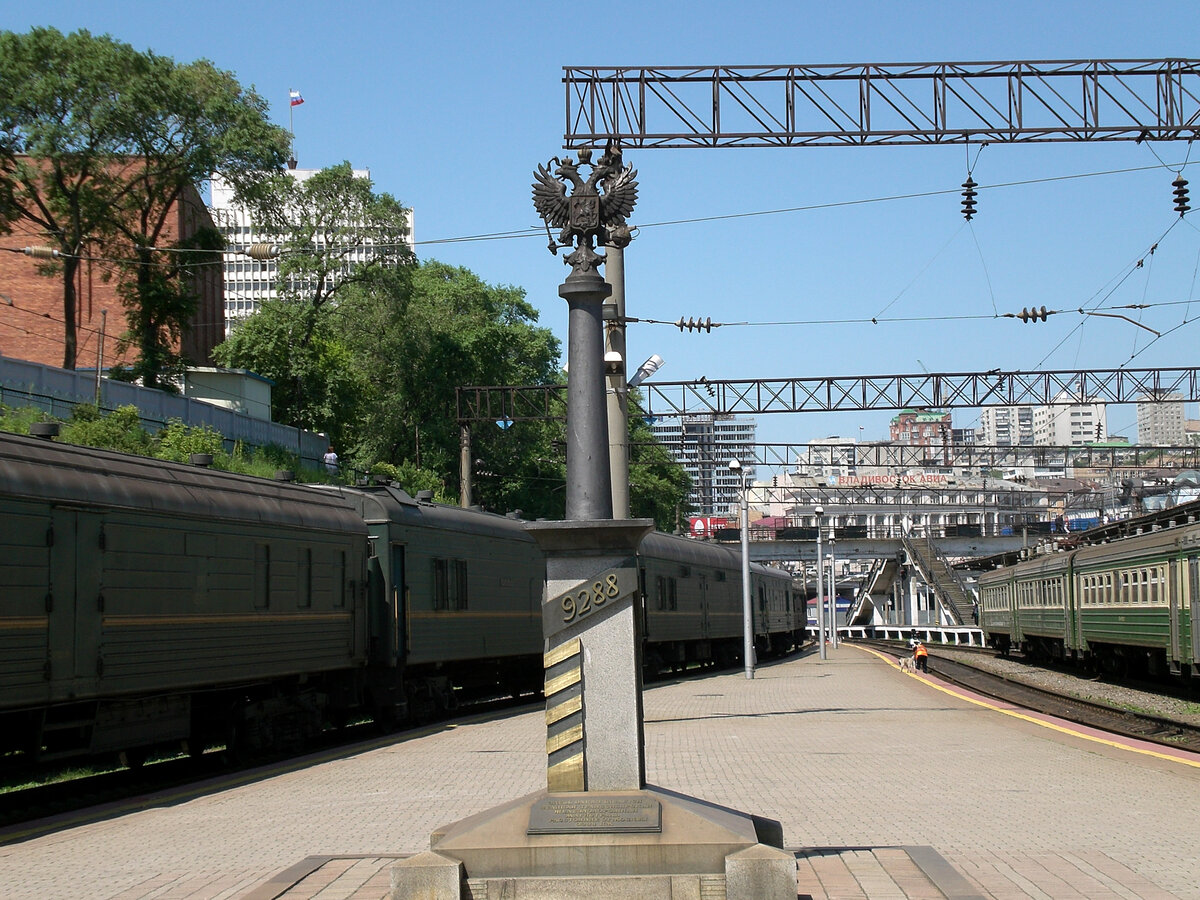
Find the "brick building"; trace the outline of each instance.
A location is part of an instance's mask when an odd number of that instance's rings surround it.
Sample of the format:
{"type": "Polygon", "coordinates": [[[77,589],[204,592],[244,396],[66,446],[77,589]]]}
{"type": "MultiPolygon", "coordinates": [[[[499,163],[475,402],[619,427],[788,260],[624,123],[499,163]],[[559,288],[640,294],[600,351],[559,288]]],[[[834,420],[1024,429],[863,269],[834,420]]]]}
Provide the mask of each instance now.
{"type": "MultiPolygon", "coordinates": [[[[46,237],[25,219],[11,224],[12,233],[0,234],[0,355],[60,367],[64,354],[63,288],[60,274],[40,275],[37,270],[47,262],[4,250],[47,245],[46,237]]],[[[80,262],[76,283],[76,368],[95,368],[100,357],[100,340],[102,325],[104,333],[103,361],[105,369],[116,363],[132,363],[137,348],[130,348],[122,357],[117,354],[118,337],[126,330],[125,309],[117,290],[111,263],[86,259],[80,262]]],[[[223,281],[220,264],[198,267],[192,277],[193,289],[200,301],[177,349],[192,365],[212,365],[211,350],[224,339],[223,281]]],[[[162,245],[192,236],[203,227],[214,227],[201,196],[191,187],[175,205],[161,240],[162,245]]]]}

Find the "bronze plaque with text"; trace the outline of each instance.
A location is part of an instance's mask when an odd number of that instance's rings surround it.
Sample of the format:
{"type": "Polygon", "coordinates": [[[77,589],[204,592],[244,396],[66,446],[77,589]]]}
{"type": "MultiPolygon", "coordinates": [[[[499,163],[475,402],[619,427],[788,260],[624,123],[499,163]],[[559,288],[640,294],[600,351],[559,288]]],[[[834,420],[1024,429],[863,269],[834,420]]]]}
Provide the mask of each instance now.
{"type": "Polygon", "coordinates": [[[661,802],[651,797],[637,794],[591,795],[585,792],[577,794],[553,794],[540,799],[531,807],[528,834],[612,833],[661,832],[661,802]]]}

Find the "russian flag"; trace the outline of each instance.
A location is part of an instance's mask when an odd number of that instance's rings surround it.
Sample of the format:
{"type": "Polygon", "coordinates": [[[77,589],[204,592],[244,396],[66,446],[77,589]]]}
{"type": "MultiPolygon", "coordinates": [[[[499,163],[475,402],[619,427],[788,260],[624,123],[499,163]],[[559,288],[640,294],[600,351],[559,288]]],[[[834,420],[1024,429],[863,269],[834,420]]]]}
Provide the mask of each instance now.
{"type": "Polygon", "coordinates": [[[303,104],[304,100],[298,90],[289,90],[290,102],[290,106],[294,107],[303,104]]]}

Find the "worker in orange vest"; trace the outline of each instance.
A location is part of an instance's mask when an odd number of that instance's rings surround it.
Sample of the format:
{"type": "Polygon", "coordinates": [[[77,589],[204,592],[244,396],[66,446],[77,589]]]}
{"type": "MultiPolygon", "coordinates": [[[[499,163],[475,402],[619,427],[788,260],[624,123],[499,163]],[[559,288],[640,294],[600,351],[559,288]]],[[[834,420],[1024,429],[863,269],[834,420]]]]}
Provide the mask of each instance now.
{"type": "Polygon", "coordinates": [[[922,642],[918,641],[913,651],[915,664],[918,670],[924,672],[928,673],[928,669],[927,665],[928,659],[928,652],[925,646],[922,642]]]}

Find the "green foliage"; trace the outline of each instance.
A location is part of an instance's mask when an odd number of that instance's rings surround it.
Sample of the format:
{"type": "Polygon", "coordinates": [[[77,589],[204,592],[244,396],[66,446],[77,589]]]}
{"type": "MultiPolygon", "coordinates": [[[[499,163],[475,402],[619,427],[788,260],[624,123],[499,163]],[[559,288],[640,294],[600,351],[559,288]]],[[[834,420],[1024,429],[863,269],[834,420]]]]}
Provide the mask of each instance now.
{"type": "Polygon", "coordinates": [[[261,231],[277,234],[282,251],[279,264],[278,286],[280,295],[315,308],[321,307],[349,285],[371,286],[395,271],[415,262],[407,242],[409,235],[408,211],[388,193],[376,193],[369,178],[355,177],[349,161],[322,170],[301,181],[281,171],[247,191],[246,198],[261,231]]]}
{"type": "MultiPolygon", "coordinates": [[[[349,445],[356,460],[412,461],[441,475],[456,494],[460,456],[457,388],[464,385],[551,384],[558,375],[559,344],[549,330],[536,326],[537,314],[519,288],[488,285],[468,270],[428,261],[412,272],[406,295],[352,292],[338,310],[346,336],[368,380],[357,431],[349,445]]],[[[475,482],[475,499],[486,508],[505,512],[519,507],[528,515],[561,517],[564,500],[560,482],[562,450],[554,450],[553,440],[562,438],[560,423],[519,423],[505,432],[476,425],[472,437],[472,456],[482,460],[475,482]]]]}
{"type": "Polygon", "coordinates": [[[327,311],[287,300],[272,300],[264,303],[257,313],[238,326],[226,341],[214,350],[214,358],[220,365],[248,369],[273,381],[272,416],[274,420],[328,434],[335,446],[344,447],[348,441],[347,431],[353,427],[365,385],[366,375],[340,329],[338,319],[327,311]]]}
{"type": "Polygon", "coordinates": [[[405,461],[397,465],[385,462],[377,462],[370,467],[370,475],[377,477],[382,477],[397,484],[411,496],[415,497],[418,492],[428,490],[433,492],[433,497],[437,502],[451,504],[457,502],[457,498],[449,494],[444,483],[436,473],[420,468],[411,462],[405,461]]]}
{"type": "Polygon", "coordinates": [[[22,434],[28,434],[31,424],[48,420],[46,414],[37,407],[10,407],[0,403],[0,431],[22,434]]]}
{"type": "Polygon", "coordinates": [[[137,407],[132,405],[121,406],[105,417],[98,415],[94,407],[87,404],[81,404],[75,408],[71,418],[63,426],[60,432],[60,440],[67,443],[106,449],[143,456],[150,455],[151,437],[141,424],[137,407]]]}
{"type": "Polygon", "coordinates": [[[172,420],[153,437],[151,449],[153,457],[165,460],[184,463],[189,462],[191,454],[207,453],[213,455],[215,467],[230,469],[228,454],[224,450],[224,439],[220,432],[207,425],[197,426],[189,426],[179,420],[172,420]]]}

